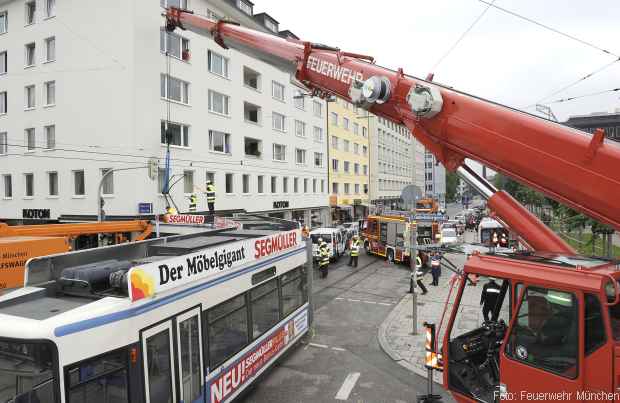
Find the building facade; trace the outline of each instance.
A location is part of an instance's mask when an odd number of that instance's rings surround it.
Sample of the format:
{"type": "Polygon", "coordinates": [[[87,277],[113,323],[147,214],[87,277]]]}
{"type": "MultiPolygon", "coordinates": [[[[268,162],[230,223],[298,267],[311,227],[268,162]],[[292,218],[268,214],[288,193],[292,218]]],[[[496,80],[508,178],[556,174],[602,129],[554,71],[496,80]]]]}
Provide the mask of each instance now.
{"type": "Polygon", "coordinates": [[[425,179],[424,191],[426,196],[435,198],[444,210],[446,206],[446,175],[445,168],[442,164],[438,162],[434,155],[426,149],[425,154],[425,174],[424,181],[425,179]]]}
{"type": "Polygon", "coordinates": [[[615,141],[620,141],[620,109],[616,109],[615,112],[610,113],[602,112],[597,112],[587,115],[580,115],[570,116],[568,120],[562,123],[568,126],[582,130],[591,133],[595,133],[596,129],[601,128],[604,130],[606,138],[615,141]]]}
{"type": "Polygon", "coordinates": [[[370,197],[372,205],[381,205],[387,208],[404,207],[401,200],[402,191],[406,186],[414,184],[415,174],[415,143],[417,142],[406,127],[377,116],[374,120],[376,124],[372,126],[372,135],[370,140],[372,155],[371,164],[372,180],[370,184],[370,197]]]}
{"type": "Polygon", "coordinates": [[[330,203],[332,210],[332,220],[336,222],[345,222],[364,217],[368,211],[370,163],[369,138],[369,125],[374,116],[368,115],[367,111],[356,107],[345,100],[337,98],[332,102],[328,102],[329,155],[330,163],[329,169],[330,195],[330,203]]]}
{"type": "Polygon", "coordinates": [[[0,133],[0,218],[21,218],[25,209],[46,210],[51,219],[65,215],[91,216],[97,213],[100,181],[106,216],[133,216],[150,210],[160,214],[169,202],[162,194],[165,177],[165,154],[170,143],[170,196],[181,211],[187,211],[189,194],[198,194],[198,211],[206,211],[205,182],[210,179],[217,187],[216,210],[257,212],[316,224],[329,222],[325,102],[317,99],[294,99],[297,88],[292,83],[289,74],[259,60],[233,50],[225,50],[209,38],[181,30],[171,34],[164,32],[163,6],[182,6],[214,19],[225,17],[262,32],[295,37],[290,31],[279,31],[279,23],[266,13],[253,15],[253,3],[243,0],[179,0],[141,1],[139,7],[127,8],[126,1],[113,0],[98,4],[95,19],[89,1],[13,0],[0,5],[0,133]],[[144,168],[152,157],[158,161],[157,179],[150,181],[144,168]],[[102,183],[102,176],[113,169],[102,183]]]}

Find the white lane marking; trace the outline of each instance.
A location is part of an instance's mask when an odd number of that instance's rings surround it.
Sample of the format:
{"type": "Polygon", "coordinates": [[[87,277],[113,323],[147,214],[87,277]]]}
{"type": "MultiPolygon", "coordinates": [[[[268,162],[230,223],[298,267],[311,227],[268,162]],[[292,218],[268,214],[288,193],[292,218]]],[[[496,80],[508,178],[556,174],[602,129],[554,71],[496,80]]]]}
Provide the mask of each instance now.
{"type": "Polygon", "coordinates": [[[371,304],[378,304],[376,302],[370,301],[363,301],[364,303],[371,304]]]}
{"type": "Polygon", "coordinates": [[[360,300],[356,299],[348,299],[348,301],[353,302],[362,302],[360,300]]]}
{"type": "Polygon", "coordinates": [[[377,304],[386,306],[390,306],[393,304],[391,303],[387,303],[379,302],[377,304]]]}
{"type": "Polygon", "coordinates": [[[334,298],[337,300],[344,300],[344,298],[338,297],[334,298]]]}
{"type": "Polygon", "coordinates": [[[359,371],[354,373],[349,373],[343,383],[341,387],[335,397],[335,399],[340,400],[347,400],[351,392],[360,376],[359,371]]]}
{"type": "Polygon", "coordinates": [[[347,351],[343,348],[335,347],[331,347],[332,350],[341,351],[347,351]]]}
{"type": "Polygon", "coordinates": [[[314,347],[323,348],[330,348],[326,345],[313,343],[309,343],[307,344],[314,347]]]}

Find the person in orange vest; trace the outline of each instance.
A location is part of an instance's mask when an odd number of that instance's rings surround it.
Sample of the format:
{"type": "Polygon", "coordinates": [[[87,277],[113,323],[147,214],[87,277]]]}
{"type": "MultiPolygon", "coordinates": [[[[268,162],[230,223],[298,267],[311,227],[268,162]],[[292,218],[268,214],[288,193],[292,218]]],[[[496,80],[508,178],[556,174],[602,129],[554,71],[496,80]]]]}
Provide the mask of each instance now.
{"type": "Polygon", "coordinates": [[[506,248],[508,247],[508,243],[507,236],[505,232],[502,232],[501,235],[499,243],[500,246],[506,248]]]}

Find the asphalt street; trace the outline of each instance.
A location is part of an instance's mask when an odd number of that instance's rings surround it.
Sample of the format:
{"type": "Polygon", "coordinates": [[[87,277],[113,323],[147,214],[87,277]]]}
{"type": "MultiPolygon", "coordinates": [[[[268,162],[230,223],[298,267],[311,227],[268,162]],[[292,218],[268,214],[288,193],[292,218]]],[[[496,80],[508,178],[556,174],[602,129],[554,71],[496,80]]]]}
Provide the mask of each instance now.
{"type": "MultiPolygon", "coordinates": [[[[267,402],[274,403],[346,401],[359,403],[368,402],[416,402],[416,395],[426,393],[426,379],[414,374],[396,363],[381,349],[377,338],[378,328],[409,288],[409,271],[405,266],[385,264],[384,260],[361,254],[358,269],[346,266],[348,257],[342,257],[339,262],[331,264],[328,279],[322,279],[315,273],[314,289],[315,315],[314,332],[254,386],[240,401],[250,403],[267,402]]],[[[448,396],[443,401],[452,401],[448,396]]],[[[447,396],[442,390],[441,395],[447,396]]]]}

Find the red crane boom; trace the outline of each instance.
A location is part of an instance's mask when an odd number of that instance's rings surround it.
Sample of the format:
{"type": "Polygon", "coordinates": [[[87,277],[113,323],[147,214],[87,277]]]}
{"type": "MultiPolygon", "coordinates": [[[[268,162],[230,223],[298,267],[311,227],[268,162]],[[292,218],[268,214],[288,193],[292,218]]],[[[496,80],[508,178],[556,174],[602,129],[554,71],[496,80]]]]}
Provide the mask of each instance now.
{"type": "Polygon", "coordinates": [[[348,53],[323,45],[283,38],[242,27],[234,23],[223,21],[215,22],[187,11],[171,8],[166,13],[168,30],[179,28],[210,36],[221,46],[233,48],[293,72],[298,80],[319,96],[334,94],[368,110],[377,115],[405,125],[414,135],[448,170],[456,170],[488,198],[488,205],[507,226],[515,230],[527,244],[535,250],[574,253],[573,249],[508,194],[495,188],[464,165],[464,158],[471,158],[544,193],[548,196],[615,228],[620,230],[620,209],[616,206],[620,196],[620,146],[605,141],[602,129],[591,135],[535,116],[434,83],[404,74],[402,69],[395,71],[374,64],[371,57],[348,53]]]}

